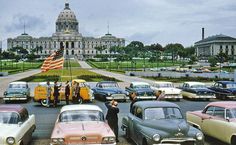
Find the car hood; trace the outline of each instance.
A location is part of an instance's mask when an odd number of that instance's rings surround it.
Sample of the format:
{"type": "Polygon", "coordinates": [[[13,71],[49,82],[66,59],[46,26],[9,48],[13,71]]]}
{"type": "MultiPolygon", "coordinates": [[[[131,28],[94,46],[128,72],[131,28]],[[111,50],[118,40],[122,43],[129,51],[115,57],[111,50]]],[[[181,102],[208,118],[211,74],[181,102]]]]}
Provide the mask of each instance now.
{"type": "Polygon", "coordinates": [[[0,137],[4,137],[2,138],[9,136],[14,136],[14,134],[16,131],[17,125],[9,124],[1,124],[0,122],[0,131],[1,129],[0,133],[0,137]]]}
{"type": "Polygon", "coordinates": [[[190,127],[187,122],[183,119],[163,119],[159,120],[147,120],[143,123],[145,123],[147,127],[149,127],[153,129],[159,130],[164,132],[168,132],[170,134],[180,133],[180,132],[184,134],[185,135],[187,134],[190,128],[190,127]]]}
{"type": "Polygon", "coordinates": [[[154,91],[150,88],[135,88],[135,91],[139,93],[146,92],[152,92],[154,91]]]}
{"type": "Polygon", "coordinates": [[[17,89],[13,88],[15,89],[9,89],[9,88],[6,90],[8,94],[20,94],[26,92],[26,89],[21,89],[23,88],[17,89]]]}
{"type": "Polygon", "coordinates": [[[166,91],[165,92],[165,94],[180,94],[181,93],[181,89],[175,88],[159,88],[158,90],[166,91]]]}
{"type": "Polygon", "coordinates": [[[56,123],[53,131],[51,139],[52,138],[63,138],[67,136],[76,136],[92,134],[97,134],[106,136],[114,136],[113,132],[112,131],[109,126],[105,122],[95,121],[91,121],[83,122],[85,121],[81,121],[79,122],[61,123],[56,123]]]}
{"type": "Polygon", "coordinates": [[[207,88],[192,88],[192,90],[196,91],[194,92],[202,93],[206,92],[210,93],[214,93],[215,92],[207,88]]]}
{"type": "Polygon", "coordinates": [[[104,88],[103,90],[110,93],[114,94],[115,93],[122,94],[126,94],[126,91],[125,91],[120,88],[104,88]]]}

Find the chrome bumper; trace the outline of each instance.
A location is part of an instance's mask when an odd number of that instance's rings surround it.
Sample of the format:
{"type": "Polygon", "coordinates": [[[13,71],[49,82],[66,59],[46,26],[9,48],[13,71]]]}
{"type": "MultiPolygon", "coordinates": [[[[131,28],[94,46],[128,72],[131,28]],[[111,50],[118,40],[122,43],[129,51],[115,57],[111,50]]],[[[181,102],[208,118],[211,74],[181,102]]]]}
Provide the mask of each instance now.
{"type": "Polygon", "coordinates": [[[153,99],[153,100],[157,98],[156,96],[137,96],[137,99],[141,99],[144,100],[149,99],[153,99]]]}
{"type": "Polygon", "coordinates": [[[215,99],[217,97],[214,95],[196,95],[195,99],[196,98],[201,99],[215,99]]]}
{"type": "Polygon", "coordinates": [[[27,99],[26,95],[25,97],[4,97],[3,99],[4,101],[17,100],[27,100],[27,99]]]}
{"type": "Polygon", "coordinates": [[[169,94],[165,94],[164,98],[169,99],[182,99],[184,97],[182,95],[176,94],[177,95],[169,94]]]}
{"type": "MultiPolygon", "coordinates": [[[[62,144],[65,145],[116,145],[116,143],[110,144],[88,144],[84,143],[84,144],[79,143],[81,144],[74,143],[71,143],[67,144],[62,144]]],[[[50,145],[59,145],[55,143],[54,143],[50,143],[50,145]]]]}

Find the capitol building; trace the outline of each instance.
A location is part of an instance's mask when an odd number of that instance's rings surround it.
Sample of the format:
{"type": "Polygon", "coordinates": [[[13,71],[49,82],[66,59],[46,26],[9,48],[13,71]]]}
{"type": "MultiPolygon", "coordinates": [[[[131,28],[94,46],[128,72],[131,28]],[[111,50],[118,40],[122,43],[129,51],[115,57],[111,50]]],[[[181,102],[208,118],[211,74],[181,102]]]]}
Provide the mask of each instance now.
{"type": "Polygon", "coordinates": [[[56,21],[56,32],[50,37],[45,37],[35,38],[25,33],[25,32],[19,36],[15,38],[8,38],[7,43],[7,48],[10,49],[14,47],[22,47],[26,49],[30,52],[32,50],[37,48],[36,53],[42,57],[42,58],[46,57],[56,50],[63,46],[65,47],[64,55],[68,57],[77,57],[80,59],[84,59],[93,58],[97,54],[110,54],[109,48],[116,46],[121,46],[119,47],[125,46],[125,38],[118,38],[109,33],[99,38],[89,37],[84,37],[79,31],[79,22],[76,17],[76,16],[69,6],[69,3],[67,2],[63,11],[61,11],[56,21]],[[101,52],[96,50],[95,47],[103,47],[108,48],[101,52]]]}

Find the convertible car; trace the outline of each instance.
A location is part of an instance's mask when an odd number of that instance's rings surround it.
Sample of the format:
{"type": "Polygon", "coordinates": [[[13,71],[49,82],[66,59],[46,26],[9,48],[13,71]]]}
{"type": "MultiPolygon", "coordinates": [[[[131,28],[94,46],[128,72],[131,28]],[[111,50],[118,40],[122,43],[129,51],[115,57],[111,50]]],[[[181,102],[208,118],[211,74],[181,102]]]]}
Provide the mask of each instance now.
{"type": "Polygon", "coordinates": [[[25,82],[13,82],[9,84],[7,89],[4,93],[4,97],[3,100],[7,103],[14,100],[28,100],[30,96],[30,88],[29,88],[27,83],[25,82]]]}
{"type": "Polygon", "coordinates": [[[125,132],[126,137],[131,139],[138,145],[151,145],[155,144],[157,145],[162,144],[181,145],[204,145],[204,137],[201,131],[189,125],[183,117],[181,112],[179,106],[173,103],[162,101],[140,101],[135,103],[131,109],[131,111],[128,116],[123,118],[122,123],[122,128],[125,132]]]}
{"type": "Polygon", "coordinates": [[[236,143],[236,102],[231,101],[233,102],[223,101],[225,102],[214,102],[210,103],[206,106],[204,110],[189,112],[186,113],[187,121],[193,126],[199,129],[205,134],[212,137],[216,138],[222,141],[231,145],[235,145],[236,143]]]}
{"type": "Polygon", "coordinates": [[[216,98],[221,99],[232,98],[236,98],[236,82],[228,81],[220,81],[216,82],[212,87],[208,88],[212,90],[215,92],[216,98]]]}
{"type": "Polygon", "coordinates": [[[98,83],[97,83],[96,87],[92,89],[95,97],[96,99],[100,99],[105,101],[110,100],[121,100],[125,101],[129,99],[128,95],[130,95],[126,91],[121,89],[117,83],[118,82],[108,81],[103,81],[98,83]]]}
{"type": "Polygon", "coordinates": [[[183,82],[182,90],[182,94],[184,98],[197,99],[203,99],[207,100],[211,99],[216,98],[214,93],[215,92],[207,88],[205,84],[200,82],[185,82],[184,84],[183,82]]]}
{"type": "Polygon", "coordinates": [[[67,105],[62,108],[58,117],[55,124],[51,137],[51,141],[50,145],[70,145],[83,144],[90,145],[100,144],[115,145],[116,143],[116,139],[114,134],[107,123],[105,122],[104,117],[102,110],[98,106],[94,105],[67,105]]]}
{"type": "Polygon", "coordinates": [[[151,84],[151,88],[156,92],[160,90],[160,91],[164,92],[166,100],[167,99],[177,99],[175,100],[180,101],[181,97],[182,99],[181,89],[175,88],[172,82],[153,82],[155,83],[151,84]]]}
{"type": "Polygon", "coordinates": [[[128,92],[130,97],[131,97],[131,94],[134,93],[136,94],[134,95],[136,95],[138,99],[145,100],[156,99],[155,91],[151,89],[151,88],[149,84],[144,82],[132,82],[129,87],[126,87],[126,91],[128,92]]]}
{"type": "Polygon", "coordinates": [[[33,115],[29,115],[27,110],[25,108],[18,105],[0,105],[0,145],[28,145],[31,140],[32,136],[32,134],[34,131],[36,127],[35,126],[35,116],[33,115]]]}

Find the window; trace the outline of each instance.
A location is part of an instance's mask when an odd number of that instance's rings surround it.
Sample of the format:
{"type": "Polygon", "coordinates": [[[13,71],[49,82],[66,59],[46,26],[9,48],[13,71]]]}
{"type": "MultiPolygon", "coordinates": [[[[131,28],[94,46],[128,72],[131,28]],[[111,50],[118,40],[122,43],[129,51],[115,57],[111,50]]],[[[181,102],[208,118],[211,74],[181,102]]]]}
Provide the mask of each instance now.
{"type": "Polygon", "coordinates": [[[69,53],[67,49],[66,51],[66,55],[69,55],[69,53]]]}
{"type": "Polygon", "coordinates": [[[71,42],[71,48],[74,48],[74,42],[71,42]]]}
{"type": "Polygon", "coordinates": [[[66,42],[66,48],[69,48],[69,42],[66,42]]]}
{"type": "Polygon", "coordinates": [[[212,106],[210,107],[208,107],[205,112],[205,114],[212,115],[213,115],[214,109],[214,107],[212,106]]]}
{"type": "Polygon", "coordinates": [[[74,55],[74,50],[72,50],[72,55],[74,55]]]}
{"type": "Polygon", "coordinates": [[[140,107],[136,107],[135,114],[135,116],[141,119],[142,119],[142,109],[140,107]]]}
{"type": "Polygon", "coordinates": [[[223,51],[223,48],[221,44],[220,46],[220,53],[224,52],[223,51]]]}
{"type": "Polygon", "coordinates": [[[215,107],[214,113],[213,116],[220,117],[220,118],[224,118],[225,112],[224,113],[224,108],[220,107],[215,107]]]}
{"type": "Polygon", "coordinates": [[[20,115],[21,117],[21,121],[23,122],[27,120],[29,116],[28,113],[28,112],[25,108],[20,115]]]}

